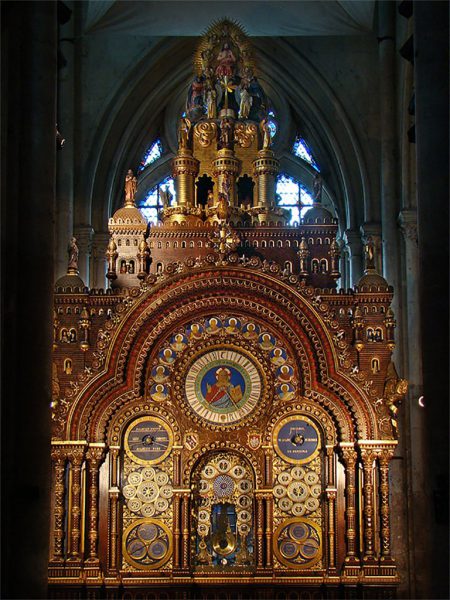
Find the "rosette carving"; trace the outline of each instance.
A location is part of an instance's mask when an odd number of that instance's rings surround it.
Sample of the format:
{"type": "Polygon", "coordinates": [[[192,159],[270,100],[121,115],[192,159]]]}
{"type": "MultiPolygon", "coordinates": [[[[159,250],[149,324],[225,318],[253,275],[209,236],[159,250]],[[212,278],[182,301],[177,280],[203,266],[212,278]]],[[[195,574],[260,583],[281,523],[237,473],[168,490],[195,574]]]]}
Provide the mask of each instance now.
{"type": "Polygon", "coordinates": [[[237,122],[234,129],[235,141],[239,146],[246,148],[251,146],[257,134],[257,127],[254,123],[249,123],[237,122]]]}
{"type": "Polygon", "coordinates": [[[213,122],[200,122],[195,125],[194,130],[194,136],[198,141],[200,145],[205,148],[210,146],[212,142],[217,136],[217,124],[213,122]]]}

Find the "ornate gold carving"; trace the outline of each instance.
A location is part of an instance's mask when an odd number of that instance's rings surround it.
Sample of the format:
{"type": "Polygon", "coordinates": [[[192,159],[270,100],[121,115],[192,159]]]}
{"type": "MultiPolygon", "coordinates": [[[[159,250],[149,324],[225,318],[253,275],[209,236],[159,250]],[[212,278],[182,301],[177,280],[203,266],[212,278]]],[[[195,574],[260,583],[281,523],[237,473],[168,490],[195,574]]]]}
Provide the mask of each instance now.
{"type": "Polygon", "coordinates": [[[391,413],[391,421],[394,428],[397,429],[397,422],[396,417],[398,410],[396,404],[398,403],[403,399],[407,392],[408,386],[408,382],[404,379],[399,378],[395,366],[393,362],[391,361],[388,366],[384,387],[384,399],[391,413]]]}
{"type": "Polygon", "coordinates": [[[80,447],[70,447],[68,451],[68,458],[71,465],[72,475],[72,486],[70,491],[71,497],[71,510],[72,526],[69,535],[69,556],[68,560],[74,562],[81,562],[80,548],[81,530],[80,532],[81,514],[81,467],[84,457],[85,449],[84,445],[80,447]]]}
{"type": "Polygon", "coordinates": [[[53,464],[54,478],[54,505],[53,512],[54,516],[53,531],[53,547],[52,562],[61,562],[63,559],[64,523],[65,512],[64,507],[65,483],[65,474],[66,452],[64,448],[52,446],[51,456],[53,464]]]}
{"type": "Polygon", "coordinates": [[[256,124],[252,123],[236,122],[234,132],[235,140],[238,145],[244,148],[250,147],[253,143],[257,135],[257,128],[256,124]]]}
{"type": "Polygon", "coordinates": [[[213,141],[217,138],[217,125],[215,122],[207,121],[201,121],[194,126],[194,136],[198,141],[201,147],[205,148],[210,146],[213,141]]]}
{"type": "Polygon", "coordinates": [[[89,529],[88,533],[89,547],[89,554],[87,562],[94,563],[98,563],[97,547],[98,535],[98,497],[99,491],[98,486],[99,472],[99,468],[104,456],[104,448],[100,446],[90,446],[86,454],[89,471],[89,529]]]}
{"type": "Polygon", "coordinates": [[[346,486],[345,485],[346,501],[346,523],[347,527],[346,531],[347,549],[345,563],[349,565],[359,562],[356,556],[356,492],[355,471],[357,460],[357,455],[353,444],[342,444],[341,449],[342,455],[345,466],[346,486]]]}

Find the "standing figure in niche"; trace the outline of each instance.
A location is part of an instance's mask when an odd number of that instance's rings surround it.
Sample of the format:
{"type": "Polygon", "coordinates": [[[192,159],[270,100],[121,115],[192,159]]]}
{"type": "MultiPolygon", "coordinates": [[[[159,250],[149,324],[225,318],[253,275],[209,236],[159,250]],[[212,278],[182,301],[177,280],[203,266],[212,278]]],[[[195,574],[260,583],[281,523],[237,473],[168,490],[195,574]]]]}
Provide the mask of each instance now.
{"type": "Polygon", "coordinates": [[[253,100],[246,87],[242,87],[240,93],[240,97],[239,118],[243,119],[247,119],[249,115],[251,108],[253,100]]]}
{"type": "Polygon", "coordinates": [[[231,122],[229,118],[224,118],[221,123],[221,128],[220,141],[223,148],[231,148],[232,142],[232,133],[233,127],[231,122]]]}
{"type": "Polygon", "coordinates": [[[73,270],[78,271],[78,266],[79,250],[77,245],[77,241],[75,237],[72,237],[68,247],[68,253],[69,257],[68,266],[68,270],[73,270]]]}
{"type": "Polygon", "coordinates": [[[212,87],[211,86],[208,90],[207,95],[207,116],[209,119],[213,119],[217,118],[217,107],[216,102],[217,94],[216,90],[212,87]]]}
{"type": "Polygon", "coordinates": [[[234,70],[236,59],[228,43],[224,43],[221,50],[218,55],[217,58],[216,76],[220,78],[223,77],[232,77],[234,70]]]}

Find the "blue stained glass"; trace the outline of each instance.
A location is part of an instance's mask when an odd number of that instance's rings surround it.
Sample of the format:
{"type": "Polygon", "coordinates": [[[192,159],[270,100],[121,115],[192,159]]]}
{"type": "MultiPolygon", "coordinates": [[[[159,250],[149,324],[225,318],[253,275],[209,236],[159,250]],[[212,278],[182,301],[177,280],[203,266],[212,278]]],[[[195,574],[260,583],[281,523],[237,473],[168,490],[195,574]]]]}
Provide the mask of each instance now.
{"type": "Polygon", "coordinates": [[[294,154],[303,160],[309,163],[316,171],[320,172],[320,169],[313,157],[309,147],[305,140],[300,137],[294,142],[293,150],[294,154]]]}
{"type": "Polygon", "coordinates": [[[294,225],[294,223],[298,223],[308,209],[313,204],[313,200],[311,196],[300,183],[291,177],[285,174],[281,174],[278,178],[276,188],[276,192],[278,200],[278,205],[287,208],[291,211],[291,217],[288,225],[294,225]],[[299,211],[299,199],[302,205],[302,209],[299,211]]]}
{"type": "Polygon", "coordinates": [[[271,138],[274,138],[276,134],[278,129],[277,124],[275,118],[275,114],[273,110],[270,110],[268,113],[269,118],[268,121],[268,125],[270,130],[271,136],[271,138]]]}
{"type": "Polygon", "coordinates": [[[162,188],[165,192],[166,185],[172,196],[171,203],[172,206],[174,204],[176,197],[176,193],[174,181],[171,177],[167,177],[150,190],[149,190],[144,200],[139,203],[139,207],[142,213],[149,222],[156,223],[158,220],[158,209],[162,208],[158,195],[158,189],[162,188]]]}
{"type": "Polygon", "coordinates": [[[162,156],[163,150],[162,145],[160,140],[158,139],[149,147],[143,156],[139,167],[138,168],[139,172],[145,169],[149,165],[154,162],[162,156]]]}

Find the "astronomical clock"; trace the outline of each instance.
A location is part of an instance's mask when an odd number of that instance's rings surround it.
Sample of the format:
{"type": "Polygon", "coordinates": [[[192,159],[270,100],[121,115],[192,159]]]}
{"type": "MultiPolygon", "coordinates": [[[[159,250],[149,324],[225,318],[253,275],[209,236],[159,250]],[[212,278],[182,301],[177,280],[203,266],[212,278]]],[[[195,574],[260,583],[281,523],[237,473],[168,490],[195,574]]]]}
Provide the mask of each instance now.
{"type": "Polygon", "coordinates": [[[194,79],[188,91],[186,111],[179,124],[179,145],[173,164],[177,198],[160,206],[157,224],[149,227],[135,204],[135,181],[131,172],[126,179],[124,204],[109,220],[110,241],[106,249],[108,290],[87,289],[79,276],[73,246],[68,271],[55,285],[54,328],[51,555],[49,561],[49,584],[52,597],[129,598],[227,598],[239,593],[260,598],[343,597],[360,592],[371,598],[393,598],[398,580],[390,543],[389,465],[397,444],[397,402],[406,391],[406,382],[398,378],[391,356],[394,346],[393,290],[375,270],[373,243],[367,242],[365,274],[354,289],[338,291],[339,265],[338,223],[320,201],[320,192],[299,224],[289,225],[289,211],[276,205],[275,186],[279,163],[272,148],[267,112],[270,102],[257,78],[257,70],[248,39],[236,24],[225,21],[212,27],[200,41],[194,64],[194,79]],[[207,173],[209,190],[202,196],[200,180],[207,173]],[[244,197],[241,183],[252,181],[244,197]]]}

